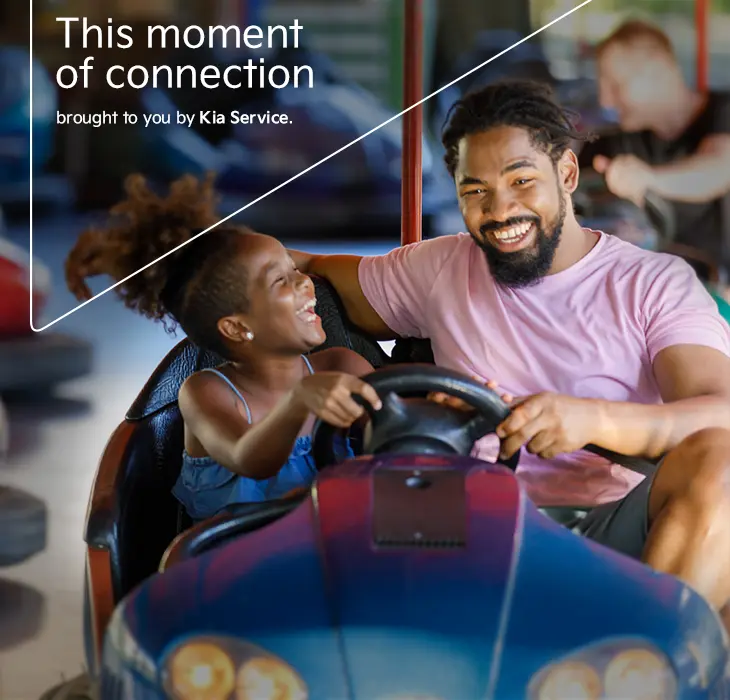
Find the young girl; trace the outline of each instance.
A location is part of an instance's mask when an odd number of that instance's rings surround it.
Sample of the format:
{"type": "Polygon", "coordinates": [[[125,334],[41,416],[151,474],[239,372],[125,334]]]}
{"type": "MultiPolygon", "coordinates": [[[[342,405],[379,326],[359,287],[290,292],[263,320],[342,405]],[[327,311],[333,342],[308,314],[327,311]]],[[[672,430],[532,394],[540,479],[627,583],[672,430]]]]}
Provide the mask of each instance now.
{"type": "MultiPolygon", "coordinates": [[[[372,366],[355,352],[339,347],[307,355],[327,338],[315,310],[315,294],[311,279],[297,270],[286,249],[276,240],[243,227],[221,224],[115,288],[127,306],[152,319],[179,325],[196,346],[216,352],[226,361],[214,370],[204,370],[189,376],[179,392],[179,405],[184,422],[184,446],[182,470],[173,492],[194,520],[206,519],[233,504],[278,498],[294,489],[310,486],[316,474],[311,454],[311,432],[315,417],[339,427],[348,427],[365,413],[351,396],[359,393],[378,410],[381,404],[373,388],[356,377],[372,372],[372,366]]],[[[67,285],[80,301],[91,297],[85,278],[105,274],[119,282],[219,221],[210,178],[202,183],[188,176],[173,184],[169,196],[163,200],[148,189],[142,176],[132,176],[127,183],[127,199],[110,211],[120,218],[105,229],[89,229],[81,235],[66,263],[67,285]]]]}

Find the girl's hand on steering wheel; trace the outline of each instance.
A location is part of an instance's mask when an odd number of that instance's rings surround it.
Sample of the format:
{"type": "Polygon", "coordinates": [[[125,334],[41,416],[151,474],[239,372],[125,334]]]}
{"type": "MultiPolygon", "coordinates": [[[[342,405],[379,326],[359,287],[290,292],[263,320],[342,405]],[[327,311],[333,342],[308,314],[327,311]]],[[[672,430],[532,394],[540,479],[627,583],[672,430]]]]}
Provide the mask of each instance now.
{"type": "MultiPolygon", "coordinates": [[[[442,392],[433,392],[428,395],[429,399],[437,403],[450,406],[450,407],[465,411],[470,411],[475,410],[470,405],[460,399],[454,397],[442,392]]],[[[502,393],[497,382],[493,380],[486,381],[486,387],[498,393],[504,402],[509,405],[513,402],[514,398],[510,393],[502,393]]],[[[473,374],[472,379],[477,382],[482,383],[482,380],[473,374]]]]}
{"type": "Polygon", "coordinates": [[[324,422],[337,427],[348,428],[365,413],[365,409],[352,399],[352,394],[358,394],[371,404],[376,411],[382,407],[382,402],[372,386],[353,375],[339,372],[319,372],[304,378],[293,392],[293,400],[304,409],[313,413],[324,422]]]}

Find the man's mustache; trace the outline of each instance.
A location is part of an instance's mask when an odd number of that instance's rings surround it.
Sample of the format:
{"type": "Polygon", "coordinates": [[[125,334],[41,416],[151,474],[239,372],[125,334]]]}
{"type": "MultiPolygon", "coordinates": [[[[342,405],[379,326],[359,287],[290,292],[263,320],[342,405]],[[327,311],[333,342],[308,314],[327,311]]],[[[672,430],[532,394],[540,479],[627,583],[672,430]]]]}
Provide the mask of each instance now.
{"type": "Polygon", "coordinates": [[[518,217],[512,217],[502,222],[496,221],[487,222],[481,225],[479,230],[482,235],[502,229],[511,227],[527,223],[533,224],[537,227],[539,227],[540,223],[539,217],[534,217],[520,216],[518,217]]]}

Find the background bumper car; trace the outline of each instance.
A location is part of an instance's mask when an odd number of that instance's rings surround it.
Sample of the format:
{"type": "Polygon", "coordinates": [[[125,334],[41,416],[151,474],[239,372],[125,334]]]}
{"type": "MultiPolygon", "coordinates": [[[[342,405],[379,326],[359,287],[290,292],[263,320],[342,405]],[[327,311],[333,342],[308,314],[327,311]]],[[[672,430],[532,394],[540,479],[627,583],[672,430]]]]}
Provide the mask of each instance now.
{"type": "MultiPolygon", "coordinates": [[[[30,56],[26,48],[0,46],[0,396],[48,390],[60,382],[86,375],[91,367],[91,349],[88,343],[57,333],[34,334],[30,326],[30,305],[33,298],[34,325],[38,324],[49,297],[51,287],[48,270],[38,261],[34,261],[33,289],[30,285],[30,258],[26,251],[3,237],[5,213],[27,213],[30,208],[31,171],[33,175],[33,211],[64,208],[71,204],[72,192],[65,179],[43,173],[54,147],[56,88],[43,66],[35,60],[32,65],[33,92],[31,101],[31,79],[30,56]],[[31,130],[33,137],[33,152],[31,158],[30,139],[31,130]]],[[[0,485],[0,568],[20,564],[43,550],[46,543],[47,510],[43,501],[23,491],[0,485]]],[[[9,418],[0,400],[0,459],[8,451],[10,439],[9,418]]]]}
{"type": "Polygon", "coordinates": [[[449,110],[455,102],[467,93],[501,80],[525,79],[544,83],[554,88],[560,103],[576,111],[580,117],[580,128],[592,130],[607,123],[609,115],[599,106],[597,84],[588,78],[558,79],[553,73],[547,56],[537,38],[510,48],[525,38],[522,34],[510,30],[485,30],[478,35],[473,47],[467,50],[455,64],[442,83],[447,84],[470,71],[469,75],[439,93],[434,99],[434,106],[431,118],[432,133],[439,134],[445,125],[449,110]],[[477,70],[472,70],[502,52],[506,52],[477,70]]]}
{"type": "Polygon", "coordinates": [[[30,288],[30,258],[26,251],[0,236],[0,395],[47,392],[60,383],[87,375],[92,369],[92,349],[89,342],[60,333],[49,331],[34,333],[30,327],[30,303],[33,296],[34,326],[38,327],[49,298],[51,288],[49,271],[38,261],[34,261],[33,289],[30,288]]]}
{"type": "MultiPolygon", "coordinates": [[[[172,124],[140,128],[149,158],[144,170],[152,178],[166,183],[185,173],[201,174],[213,170],[218,176],[216,186],[223,199],[220,211],[228,215],[372,130],[397,114],[365,90],[343,76],[326,57],[303,49],[283,49],[269,61],[292,68],[297,65],[311,65],[316,80],[313,87],[232,90],[226,87],[206,92],[205,111],[225,113],[227,124],[193,124],[192,128],[174,123],[177,110],[198,116],[201,111],[199,93],[190,88],[169,92],[160,88],[143,90],[140,98],[146,114],[170,113],[172,124]],[[291,124],[230,124],[229,113],[233,110],[251,114],[288,114],[291,124]]],[[[347,231],[348,237],[385,238],[400,236],[402,134],[399,120],[394,120],[285,186],[281,192],[267,197],[240,215],[253,226],[279,237],[336,237],[347,231]]],[[[463,227],[453,183],[441,158],[439,147],[427,136],[423,136],[423,229],[425,237],[451,234],[463,227]]],[[[222,67],[247,61],[247,55],[222,57],[199,52],[174,60],[182,64],[214,64],[222,67]]]]}
{"type": "Polygon", "coordinates": [[[26,48],[0,47],[0,395],[19,392],[47,390],[60,382],[86,375],[91,370],[91,349],[89,343],[54,332],[33,333],[30,326],[30,304],[33,297],[34,325],[38,328],[51,291],[49,270],[38,260],[33,261],[33,289],[30,288],[30,258],[25,249],[3,237],[2,213],[14,215],[30,209],[30,173],[33,175],[32,203],[34,215],[45,207],[66,208],[72,205],[72,191],[65,178],[49,175],[44,171],[53,153],[55,133],[56,87],[45,68],[37,60],[32,63],[33,92],[31,100],[31,79],[30,56],[26,48]],[[29,141],[31,130],[33,137],[32,159],[29,141]]]}

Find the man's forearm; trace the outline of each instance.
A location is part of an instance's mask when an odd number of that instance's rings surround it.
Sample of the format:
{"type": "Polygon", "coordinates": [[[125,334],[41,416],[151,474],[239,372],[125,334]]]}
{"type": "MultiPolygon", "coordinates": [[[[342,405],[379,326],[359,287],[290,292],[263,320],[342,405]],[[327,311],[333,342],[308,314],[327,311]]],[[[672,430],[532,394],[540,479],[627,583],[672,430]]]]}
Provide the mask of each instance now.
{"type": "Polygon", "coordinates": [[[722,196],[730,190],[730,170],[726,158],[715,153],[707,154],[699,153],[672,163],[653,167],[653,181],[650,189],[658,195],[667,199],[684,202],[699,203],[711,201],[722,196]]]}
{"type": "Polygon", "coordinates": [[[701,396],[658,405],[648,405],[596,400],[598,418],[594,443],[598,446],[622,454],[653,459],[659,458],[690,435],[706,428],[717,427],[730,429],[730,398],[721,396],[701,396]]]}
{"type": "Polygon", "coordinates": [[[290,255],[301,272],[323,278],[335,289],[351,322],[377,340],[391,340],[398,336],[388,327],[371,306],[360,287],[358,269],[361,257],[354,255],[322,255],[303,253],[299,251],[289,250],[290,255]]]}
{"type": "Polygon", "coordinates": [[[296,250],[288,249],[288,251],[300,272],[310,275],[315,275],[326,279],[336,287],[338,282],[342,277],[339,273],[344,266],[345,273],[348,274],[357,269],[358,256],[346,255],[327,255],[308,253],[296,250]],[[345,261],[350,264],[343,265],[345,261]]]}
{"type": "Polygon", "coordinates": [[[313,254],[291,249],[287,249],[294,262],[297,269],[306,274],[310,274],[309,268],[310,268],[312,261],[316,256],[313,254]]]}

